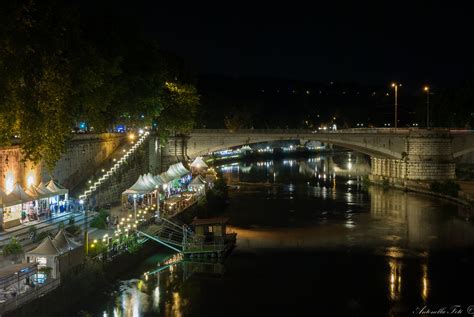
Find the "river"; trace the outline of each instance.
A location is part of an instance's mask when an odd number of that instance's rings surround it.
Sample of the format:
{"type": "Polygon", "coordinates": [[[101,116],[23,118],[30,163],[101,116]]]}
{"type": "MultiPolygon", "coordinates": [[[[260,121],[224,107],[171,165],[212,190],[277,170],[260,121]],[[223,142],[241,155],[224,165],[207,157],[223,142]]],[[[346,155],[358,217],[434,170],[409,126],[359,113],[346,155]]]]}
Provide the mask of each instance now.
{"type": "Polygon", "coordinates": [[[106,302],[96,303],[90,311],[99,316],[239,316],[262,315],[295,316],[299,315],[320,316],[403,316],[429,309],[452,309],[455,304],[466,313],[467,306],[474,303],[470,289],[474,283],[473,263],[474,228],[469,211],[460,206],[434,197],[378,187],[364,188],[361,178],[369,172],[367,158],[345,151],[331,156],[238,163],[220,167],[232,186],[229,205],[224,214],[230,217],[231,229],[238,234],[237,246],[224,263],[179,263],[159,273],[143,275],[146,271],[155,269],[158,259],[149,258],[118,286],[106,302]]]}

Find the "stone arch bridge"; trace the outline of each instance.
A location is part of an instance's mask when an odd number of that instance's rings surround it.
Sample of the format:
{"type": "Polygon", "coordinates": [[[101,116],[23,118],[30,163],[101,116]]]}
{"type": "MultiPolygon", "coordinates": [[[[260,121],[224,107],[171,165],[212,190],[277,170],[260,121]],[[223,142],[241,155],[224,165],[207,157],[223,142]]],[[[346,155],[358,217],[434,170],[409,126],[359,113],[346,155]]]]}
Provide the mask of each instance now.
{"type": "Polygon", "coordinates": [[[233,131],[221,129],[205,129],[193,130],[187,137],[175,137],[170,140],[168,146],[168,155],[177,155],[192,158],[222,149],[237,146],[262,142],[281,140],[299,140],[303,143],[313,140],[336,145],[369,155],[371,159],[371,173],[374,178],[394,180],[439,180],[455,178],[455,166],[454,159],[474,151],[474,132],[466,130],[428,129],[393,129],[387,128],[369,129],[348,129],[324,132],[315,132],[307,130],[273,130],[269,129],[261,130],[254,129],[233,131]]]}

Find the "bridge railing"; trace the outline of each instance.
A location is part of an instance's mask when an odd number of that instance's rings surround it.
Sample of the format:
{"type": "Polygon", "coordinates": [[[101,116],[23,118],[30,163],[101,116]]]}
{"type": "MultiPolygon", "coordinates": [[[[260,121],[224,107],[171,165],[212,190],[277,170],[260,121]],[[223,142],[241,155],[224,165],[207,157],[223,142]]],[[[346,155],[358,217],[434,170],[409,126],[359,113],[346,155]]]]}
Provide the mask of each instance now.
{"type": "Polygon", "coordinates": [[[249,133],[254,134],[341,134],[352,133],[357,134],[364,133],[368,133],[372,134],[376,133],[389,134],[407,134],[412,129],[404,128],[353,128],[349,129],[329,130],[325,130],[295,129],[244,129],[233,131],[226,129],[194,129],[191,133],[201,134],[222,133],[245,134],[249,133]]]}

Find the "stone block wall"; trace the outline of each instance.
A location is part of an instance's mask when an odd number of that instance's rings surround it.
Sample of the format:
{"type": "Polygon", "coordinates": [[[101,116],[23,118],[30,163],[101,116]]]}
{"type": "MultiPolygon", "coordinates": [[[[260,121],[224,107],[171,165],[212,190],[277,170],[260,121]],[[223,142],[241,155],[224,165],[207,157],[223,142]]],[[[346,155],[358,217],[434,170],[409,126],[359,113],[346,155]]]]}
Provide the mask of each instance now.
{"type": "MultiPolygon", "coordinates": [[[[72,189],[93,173],[97,167],[102,163],[121,145],[124,140],[124,134],[87,134],[76,136],[67,144],[66,151],[60,158],[51,174],[53,177],[66,187],[72,189]]],[[[17,183],[26,188],[31,184],[37,185],[41,181],[45,182],[50,180],[50,174],[43,164],[34,165],[31,161],[23,161],[23,157],[19,146],[12,146],[0,148],[0,187],[5,190],[10,188],[17,183]]]]}
{"type": "Polygon", "coordinates": [[[455,179],[455,164],[452,158],[451,143],[451,138],[449,131],[439,130],[415,130],[410,132],[406,140],[406,151],[403,155],[404,159],[400,160],[384,158],[371,157],[371,172],[372,176],[382,178],[389,178],[401,180],[416,180],[425,181],[455,179]]]}
{"type": "MultiPolygon", "coordinates": [[[[68,144],[66,152],[57,163],[51,175],[67,188],[71,189],[81,183],[93,174],[96,170],[110,155],[114,153],[117,148],[125,142],[125,134],[110,134],[88,135],[78,135],[68,144]]],[[[49,179],[49,174],[46,168],[42,167],[42,180],[49,179]]]]}
{"type": "Polygon", "coordinates": [[[451,147],[452,141],[449,131],[445,130],[435,130],[416,130],[412,131],[406,141],[407,147],[407,179],[412,180],[432,180],[455,179],[455,164],[453,160],[451,147]]]}
{"type": "Polygon", "coordinates": [[[166,144],[160,148],[159,167],[159,173],[166,171],[170,165],[180,161],[186,161],[188,157],[187,156],[187,141],[188,137],[184,136],[173,136],[168,139],[166,144]]]}

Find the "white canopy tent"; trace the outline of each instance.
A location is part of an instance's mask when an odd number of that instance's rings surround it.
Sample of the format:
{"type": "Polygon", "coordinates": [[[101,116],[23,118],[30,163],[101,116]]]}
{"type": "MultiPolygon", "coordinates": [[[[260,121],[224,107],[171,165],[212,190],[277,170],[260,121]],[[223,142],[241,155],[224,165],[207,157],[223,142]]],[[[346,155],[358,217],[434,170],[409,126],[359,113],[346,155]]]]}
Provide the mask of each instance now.
{"type": "Polygon", "coordinates": [[[150,182],[145,179],[143,175],[140,175],[137,181],[128,189],[123,192],[122,195],[126,195],[141,194],[139,195],[147,194],[156,189],[155,188],[150,182]]]}
{"type": "Polygon", "coordinates": [[[51,193],[48,199],[48,208],[53,212],[62,212],[67,210],[68,204],[67,206],[68,196],[68,189],[65,188],[57,182],[52,179],[46,184],[45,188],[51,193]],[[62,200],[61,196],[65,196],[62,200]]]}
{"type": "Polygon", "coordinates": [[[170,166],[166,172],[169,177],[173,180],[174,179],[180,178],[185,175],[189,173],[189,172],[184,166],[181,162],[180,162],[170,166]]]}
{"type": "Polygon", "coordinates": [[[1,213],[0,218],[0,226],[5,229],[20,225],[23,220],[27,216],[22,216],[23,204],[31,202],[35,200],[35,198],[27,194],[23,189],[20,184],[16,184],[13,189],[8,195],[4,192],[0,190],[0,209],[1,213]]]}
{"type": "Polygon", "coordinates": [[[50,267],[52,270],[52,277],[56,278],[58,274],[58,262],[57,258],[61,253],[56,247],[53,242],[51,238],[48,236],[34,249],[26,253],[27,262],[37,262],[39,263],[38,267],[50,267]]]}
{"type": "Polygon", "coordinates": [[[194,161],[190,164],[190,167],[193,169],[203,169],[208,168],[208,165],[203,161],[202,157],[196,157],[194,161]]]}
{"type": "Polygon", "coordinates": [[[27,194],[23,189],[20,184],[17,183],[14,187],[12,191],[9,195],[9,196],[13,194],[21,200],[21,203],[31,202],[31,201],[35,200],[35,198],[27,194]]]}
{"type": "Polygon", "coordinates": [[[174,179],[166,172],[164,172],[159,175],[159,176],[162,180],[164,184],[166,184],[172,181],[174,179]]]}
{"type": "Polygon", "coordinates": [[[69,238],[64,230],[59,230],[54,239],[49,236],[44,239],[34,250],[28,251],[25,255],[27,262],[38,262],[40,267],[50,267],[52,270],[52,277],[54,278],[58,277],[60,272],[64,271],[68,268],[82,263],[83,255],[82,245],[69,238]]]}
{"type": "Polygon", "coordinates": [[[1,206],[6,207],[8,207],[16,205],[21,204],[21,198],[16,195],[11,193],[7,194],[3,191],[0,188],[0,196],[1,206]]]}
{"type": "Polygon", "coordinates": [[[81,246],[82,245],[78,243],[69,238],[64,230],[65,229],[60,229],[52,241],[57,250],[62,253],[70,251],[77,248],[81,246]]]}
{"type": "Polygon", "coordinates": [[[122,206],[125,208],[131,208],[126,206],[129,202],[129,196],[133,195],[134,203],[133,201],[134,207],[137,202],[136,197],[138,196],[138,202],[142,201],[142,199],[146,201],[146,204],[151,204],[151,200],[156,199],[158,202],[158,190],[162,183],[161,178],[155,177],[150,173],[144,175],[140,175],[137,181],[128,189],[122,192],[122,206]],[[141,197],[145,195],[145,197],[141,197]]]}
{"type": "Polygon", "coordinates": [[[46,187],[48,190],[56,195],[66,195],[68,194],[68,190],[52,179],[46,184],[46,187]]]}

